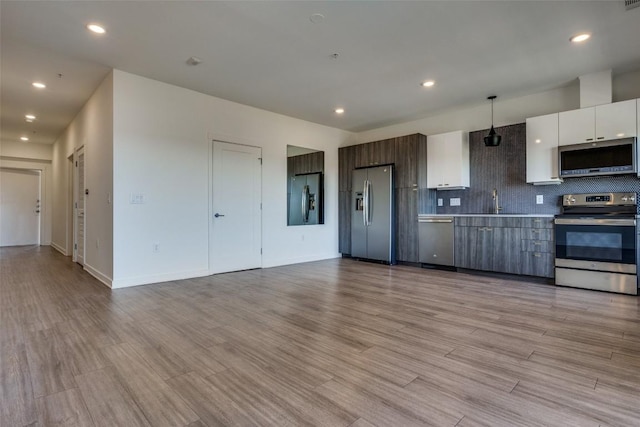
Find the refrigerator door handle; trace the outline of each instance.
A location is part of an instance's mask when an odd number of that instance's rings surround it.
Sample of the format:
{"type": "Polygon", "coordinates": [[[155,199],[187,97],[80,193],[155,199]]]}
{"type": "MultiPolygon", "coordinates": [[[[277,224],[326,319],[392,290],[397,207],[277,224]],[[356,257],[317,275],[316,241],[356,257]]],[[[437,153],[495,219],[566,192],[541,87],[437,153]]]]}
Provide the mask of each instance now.
{"type": "Polygon", "coordinates": [[[363,223],[365,227],[369,224],[367,224],[368,210],[368,180],[365,179],[364,183],[363,194],[363,208],[362,212],[363,218],[363,223]]]}
{"type": "Polygon", "coordinates": [[[366,226],[370,226],[372,222],[371,213],[372,215],[372,200],[371,196],[372,186],[371,181],[367,180],[367,197],[366,204],[367,208],[366,213],[366,226]]]}
{"type": "Polygon", "coordinates": [[[306,185],[303,187],[302,194],[301,207],[302,219],[303,223],[304,223],[308,222],[309,216],[309,187],[310,186],[306,185]]]}

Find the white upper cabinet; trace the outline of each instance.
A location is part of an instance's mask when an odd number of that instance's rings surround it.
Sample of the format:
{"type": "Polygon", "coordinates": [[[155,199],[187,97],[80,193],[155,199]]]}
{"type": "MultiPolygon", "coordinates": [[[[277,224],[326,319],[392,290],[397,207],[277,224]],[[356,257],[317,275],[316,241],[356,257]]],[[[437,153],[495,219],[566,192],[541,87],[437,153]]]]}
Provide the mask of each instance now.
{"type": "Polygon", "coordinates": [[[581,143],[590,142],[595,139],[595,107],[581,109],[568,111],[559,113],[559,145],[571,145],[581,143]]]}
{"type": "Polygon", "coordinates": [[[607,104],[559,113],[559,145],[570,145],[605,140],[617,139],[636,136],[637,132],[636,100],[631,100],[607,104]]]}
{"type": "Polygon", "coordinates": [[[448,189],[457,189],[469,187],[470,180],[469,159],[469,144],[468,133],[463,131],[456,131],[447,133],[435,135],[431,135],[427,137],[427,187],[441,190],[448,189]]]}
{"type": "Polygon", "coordinates": [[[602,105],[596,107],[596,120],[595,125],[596,135],[596,140],[606,140],[622,138],[633,137],[637,135],[636,123],[637,119],[636,110],[636,100],[630,100],[609,104],[602,105]]]}
{"type": "Polygon", "coordinates": [[[538,185],[551,184],[558,184],[563,181],[559,180],[558,167],[558,153],[559,127],[559,113],[553,113],[548,115],[530,118],[526,119],[526,182],[538,185]]]}

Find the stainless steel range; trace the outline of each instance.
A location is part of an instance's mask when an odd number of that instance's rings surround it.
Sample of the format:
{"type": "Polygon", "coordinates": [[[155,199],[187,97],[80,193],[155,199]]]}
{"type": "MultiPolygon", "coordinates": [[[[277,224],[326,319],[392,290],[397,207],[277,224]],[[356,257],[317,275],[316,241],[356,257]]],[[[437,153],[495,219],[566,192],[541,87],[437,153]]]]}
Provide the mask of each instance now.
{"type": "Polygon", "coordinates": [[[596,194],[563,195],[563,213],[555,217],[555,243],[556,247],[555,270],[555,280],[557,285],[591,289],[629,294],[638,295],[637,267],[638,263],[638,235],[636,228],[637,195],[633,193],[600,193],[596,194]]]}

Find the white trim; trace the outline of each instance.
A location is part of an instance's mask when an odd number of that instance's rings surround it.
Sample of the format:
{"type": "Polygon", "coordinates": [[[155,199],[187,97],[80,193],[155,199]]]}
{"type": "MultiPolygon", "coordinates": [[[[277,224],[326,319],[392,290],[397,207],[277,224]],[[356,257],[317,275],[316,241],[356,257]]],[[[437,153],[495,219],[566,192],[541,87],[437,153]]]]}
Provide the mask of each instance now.
{"type": "Polygon", "coordinates": [[[267,268],[304,263],[338,258],[342,257],[340,253],[334,253],[332,254],[322,254],[305,256],[301,257],[289,258],[273,261],[267,265],[264,263],[262,268],[267,268]]]}
{"type": "Polygon", "coordinates": [[[210,275],[208,269],[200,269],[202,270],[197,270],[163,274],[132,277],[121,279],[112,280],[110,287],[113,289],[123,288],[142,285],[178,280],[209,276],[210,275]]]}
{"type": "Polygon", "coordinates": [[[83,266],[85,271],[86,271],[92,276],[108,287],[112,288],[112,279],[102,273],[96,269],[92,267],[85,262],[84,266],[83,266]]]}
{"type": "Polygon", "coordinates": [[[51,243],[50,241],[50,246],[54,249],[62,254],[62,255],[67,256],[68,256],[67,252],[66,251],[63,247],[52,241],[51,243]]]}

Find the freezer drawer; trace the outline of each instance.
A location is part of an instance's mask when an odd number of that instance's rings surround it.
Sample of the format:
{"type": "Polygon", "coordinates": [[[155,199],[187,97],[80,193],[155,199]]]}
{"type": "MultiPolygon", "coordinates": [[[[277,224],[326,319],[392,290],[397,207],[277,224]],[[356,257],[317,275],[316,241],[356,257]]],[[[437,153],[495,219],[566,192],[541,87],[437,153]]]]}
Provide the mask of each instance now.
{"type": "Polygon", "coordinates": [[[418,216],[419,248],[419,260],[421,263],[447,266],[454,266],[454,222],[453,217],[438,217],[418,216]]]}

